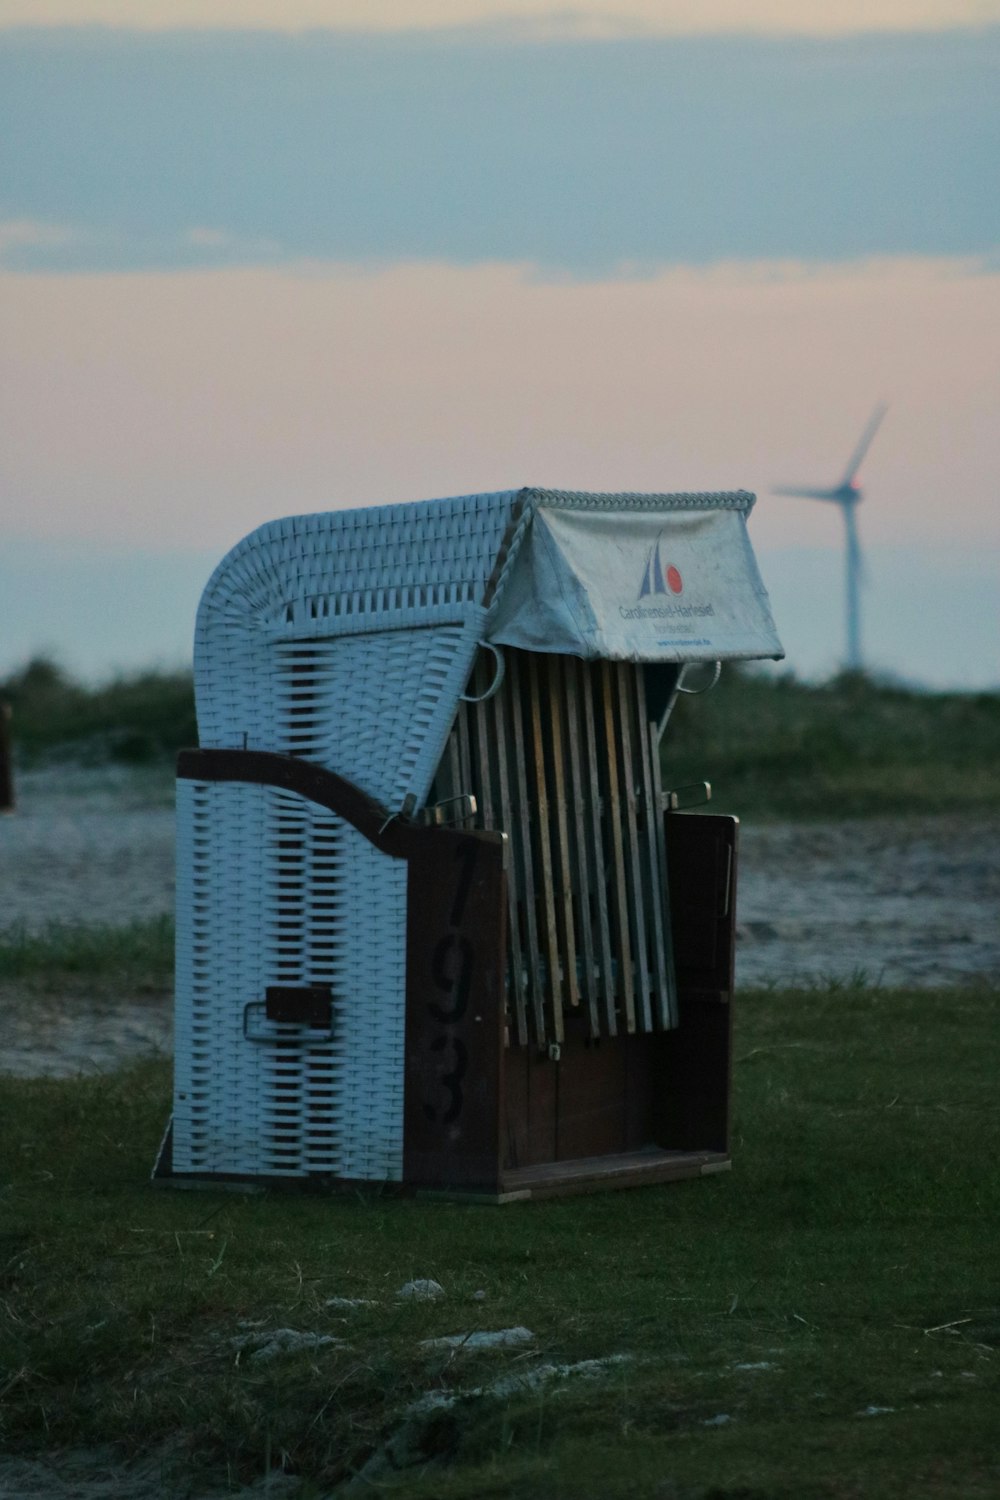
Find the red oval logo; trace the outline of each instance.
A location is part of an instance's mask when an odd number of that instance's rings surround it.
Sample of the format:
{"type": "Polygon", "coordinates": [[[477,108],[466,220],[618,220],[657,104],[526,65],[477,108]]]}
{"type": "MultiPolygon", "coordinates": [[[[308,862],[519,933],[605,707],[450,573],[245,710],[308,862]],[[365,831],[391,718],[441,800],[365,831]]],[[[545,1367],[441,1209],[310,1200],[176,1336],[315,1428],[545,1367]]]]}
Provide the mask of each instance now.
{"type": "Polygon", "coordinates": [[[683,589],[683,583],[679,571],[674,565],[668,567],[666,574],[666,581],[671,592],[675,594],[680,594],[683,589]]]}

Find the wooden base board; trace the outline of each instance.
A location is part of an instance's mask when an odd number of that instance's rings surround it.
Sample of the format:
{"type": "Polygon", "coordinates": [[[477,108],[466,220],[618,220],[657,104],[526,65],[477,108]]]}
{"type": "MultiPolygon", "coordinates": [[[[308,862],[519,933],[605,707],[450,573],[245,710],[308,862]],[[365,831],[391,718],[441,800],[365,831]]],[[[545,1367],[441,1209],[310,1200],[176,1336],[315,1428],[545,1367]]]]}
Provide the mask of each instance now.
{"type": "Polygon", "coordinates": [[[495,1193],[456,1190],[417,1190],[420,1199],[444,1199],[499,1204],[642,1186],[723,1172],[731,1169],[731,1159],[726,1153],[672,1151],[649,1147],[635,1151],[548,1163],[503,1172],[499,1191],[495,1193]]]}

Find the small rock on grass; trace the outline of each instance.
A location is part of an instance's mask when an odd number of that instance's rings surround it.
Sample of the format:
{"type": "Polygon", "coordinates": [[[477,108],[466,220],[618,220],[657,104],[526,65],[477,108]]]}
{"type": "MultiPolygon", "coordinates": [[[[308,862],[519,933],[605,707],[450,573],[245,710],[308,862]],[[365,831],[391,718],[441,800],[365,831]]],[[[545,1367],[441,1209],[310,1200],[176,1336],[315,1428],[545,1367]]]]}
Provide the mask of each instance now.
{"type": "Polygon", "coordinates": [[[229,1341],[231,1346],[241,1351],[250,1349],[249,1358],[254,1361],[265,1361],[281,1355],[292,1354],[308,1349],[314,1349],[325,1346],[343,1346],[343,1341],[328,1335],[285,1328],[280,1328],[265,1332],[241,1335],[229,1341]]]}
{"type": "Polygon", "coordinates": [[[441,1298],[445,1296],[444,1288],[434,1279],[417,1279],[404,1284],[396,1293],[397,1297],[402,1299],[423,1300],[432,1300],[441,1298]]]}
{"type": "Polygon", "coordinates": [[[498,1348],[521,1347],[535,1342],[535,1335],[522,1325],[506,1329],[459,1334],[423,1340],[420,1347],[428,1350],[449,1349],[473,1351],[498,1348]]]}

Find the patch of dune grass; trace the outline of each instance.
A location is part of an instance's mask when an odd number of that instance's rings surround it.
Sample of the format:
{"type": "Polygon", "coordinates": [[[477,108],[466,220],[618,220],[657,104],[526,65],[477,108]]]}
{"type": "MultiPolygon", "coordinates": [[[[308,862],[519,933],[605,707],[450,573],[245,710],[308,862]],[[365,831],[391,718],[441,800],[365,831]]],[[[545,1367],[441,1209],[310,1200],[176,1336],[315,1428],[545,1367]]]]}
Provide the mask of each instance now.
{"type": "Polygon", "coordinates": [[[924,992],[873,990],[860,985],[744,996],[737,1009],[735,1166],[732,1174],[669,1186],[503,1208],[414,1201],[375,1191],[332,1197],[155,1191],[146,1182],[168,1105],[167,1067],[151,1063],[104,1080],[0,1082],[0,1185],[4,1207],[0,1268],[0,1382],[4,1444],[17,1452],[111,1441],[132,1453],[166,1442],[198,1474],[250,1479],[281,1464],[327,1496],[374,1462],[352,1493],[386,1492],[418,1497],[546,1496],[740,1500],[984,1500],[1000,1492],[995,1436],[1000,1290],[995,1244],[1000,1185],[992,1166],[999,1139],[997,991],[924,992]],[[531,1329],[536,1344],[482,1355],[421,1347],[424,1338],[517,1325],[531,1329]],[[254,1344],[276,1327],[318,1334],[333,1341],[267,1360],[253,1359],[254,1344]],[[447,1292],[438,1302],[399,1301],[394,1292],[411,1277],[435,1277],[447,1292]],[[586,1375],[535,1379],[540,1366],[606,1360],[586,1375]]]}
{"type": "Polygon", "coordinates": [[[711,693],[679,699],[662,747],[665,786],[709,779],[718,808],[750,817],[808,818],[911,814],[1000,808],[1000,781],[995,772],[1000,732],[1000,694],[928,693],[877,682],[862,674],[845,674],[822,686],[804,685],[790,676],[772,678],[728,667],[711,693]]]}
{"type": "Polygon", "coordinates": [[[118,925],[74,923],[52,923],[38,932],[16,927],[0,930],[0,981],[28,981],[56,991],[67,981],[77,986],[91,982],[116,985],[133,995],[145,989],[164,990],[172,983],[174,955],[174,925],[172,917],[164,916],[118,925]]]}
{"type": "Polygon", "coordinates": [[[27,763],[58,754],[96,763],[109,760],[141,764],[171,759],[179,749],[198,743],[191,674],[150,671],[119,677],[93,688],[74,681],[54,662],[40,656],[0,684],[0,699],[8,702],[12,711],[10,734],[17,754],[27,763]]]}

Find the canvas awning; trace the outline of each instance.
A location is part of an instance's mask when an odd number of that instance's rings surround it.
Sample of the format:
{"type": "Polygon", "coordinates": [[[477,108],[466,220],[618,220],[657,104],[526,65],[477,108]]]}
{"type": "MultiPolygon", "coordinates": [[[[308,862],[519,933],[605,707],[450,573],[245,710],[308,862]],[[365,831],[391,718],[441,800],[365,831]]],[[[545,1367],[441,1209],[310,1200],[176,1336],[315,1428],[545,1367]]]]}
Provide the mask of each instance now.
{"type": "Polygon", "coordinates": [[[581,657],[650,662],[681,662],[783,657],[783,653],[747,534],[745,516],[753,497],[745,496],[746,504],[707,505],[695,496],[689,509],[679,503],[669,509],[579,508],[540,499],[487,628],[486,637],[493,644],[581,657]]]}

